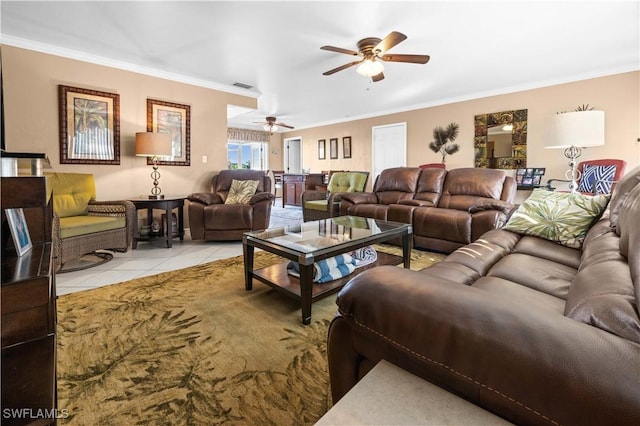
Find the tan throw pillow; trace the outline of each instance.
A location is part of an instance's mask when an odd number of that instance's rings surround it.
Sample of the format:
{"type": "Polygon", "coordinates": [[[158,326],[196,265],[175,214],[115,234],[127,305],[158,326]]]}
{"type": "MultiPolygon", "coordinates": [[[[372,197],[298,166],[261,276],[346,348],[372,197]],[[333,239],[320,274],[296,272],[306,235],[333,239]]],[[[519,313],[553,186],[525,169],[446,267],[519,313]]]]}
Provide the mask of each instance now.
{"type": "Polygon", "coordinates": [[[247,180],[243,181],[233,179],[225,204],[247,204],[251,198],[255,193],[259,183],[259,181],[255,180],[247,180]]]}

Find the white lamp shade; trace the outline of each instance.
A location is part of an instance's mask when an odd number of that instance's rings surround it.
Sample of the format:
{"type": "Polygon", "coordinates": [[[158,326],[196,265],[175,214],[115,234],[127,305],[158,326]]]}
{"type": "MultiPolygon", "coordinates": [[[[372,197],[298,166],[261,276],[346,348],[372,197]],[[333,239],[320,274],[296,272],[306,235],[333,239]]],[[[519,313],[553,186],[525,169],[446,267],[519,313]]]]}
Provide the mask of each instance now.
{"type": "Polygon", "coordinates": [[[567,148],[572,146],[579,147],[586,147],[604,145],[605,141],[605,120],[604,111],[578,111],[572,112],[557,114],[547,119],[545,126],[546,129],[545,148],[567,148]]]}
{"type": "Polygon", "coordinates": [[[373,59],[366,59],[360,64],[356,70],[359,74],[364,76],[371,77],[379,74],[384,71],[384,67],[381,62],[373,59]]]}
{"type": "Polygon", "coordinates": [[[151,157],[158,156],[172,156],[172,141],[169,134],[165,133],[140,132],[136,133],[135,146],[135,156],[142,156],[151,157]]]}

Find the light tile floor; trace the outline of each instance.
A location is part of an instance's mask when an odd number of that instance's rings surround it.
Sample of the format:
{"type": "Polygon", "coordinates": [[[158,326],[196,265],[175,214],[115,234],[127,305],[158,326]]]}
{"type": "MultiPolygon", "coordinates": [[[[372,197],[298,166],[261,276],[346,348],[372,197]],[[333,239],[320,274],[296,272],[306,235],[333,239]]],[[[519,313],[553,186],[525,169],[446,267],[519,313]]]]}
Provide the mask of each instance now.
{"type": "MultiPolygon", "coordinates": [[[[56,274],[57,295],[61,295],[86,290],[172,270],[184,268],[231,257],[242,255],[242,245],[241,241],[233,242],[217,242],[191,241],[189,229],[185,229],[185,240],[173,239],[172,248],[167,248],[163,241],[145,242],[139,242],[136,250],[130,250],[125,253],[113,253],[113,260],[85,270],[56,274]]],[[[281,200],[276,200],[276,204],[273,208],[270,227],[299,224],[301,220],[301,209],[287,206],[285,217],[275,217],[273,213],[281,209],[281,200]]]]}

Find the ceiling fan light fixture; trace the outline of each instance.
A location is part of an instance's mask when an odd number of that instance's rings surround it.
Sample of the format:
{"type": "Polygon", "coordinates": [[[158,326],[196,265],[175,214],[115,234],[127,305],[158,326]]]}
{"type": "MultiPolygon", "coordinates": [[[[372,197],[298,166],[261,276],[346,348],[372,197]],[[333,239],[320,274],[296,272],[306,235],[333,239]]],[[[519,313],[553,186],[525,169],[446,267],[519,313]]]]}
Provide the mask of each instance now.
{"type": "Polygon", "coordinates": [[[380,74],[385,69],[381,62],[374,59],[366,59],[356,69],[357,73],[363,76],[370,77],[380,74]]]}
{"type": "Polygon", "coordinates": [[[278,126],[274,124],[268,123],[266,124],[265,124],[263,128],[265,131],[274,132],[278,130],[278,126]]]}

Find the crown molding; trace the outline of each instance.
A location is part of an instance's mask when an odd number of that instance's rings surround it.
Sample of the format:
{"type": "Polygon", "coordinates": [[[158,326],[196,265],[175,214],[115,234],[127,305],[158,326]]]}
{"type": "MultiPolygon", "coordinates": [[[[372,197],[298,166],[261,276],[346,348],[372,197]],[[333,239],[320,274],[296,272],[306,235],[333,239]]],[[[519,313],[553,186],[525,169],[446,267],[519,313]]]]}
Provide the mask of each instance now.
{"type": "Polygon", "coordinates": [[[74,50],[2,34],[1,44],[66,58],[90,63],[150,76],[220,91],[254,98],[258,98],[261,94],[258,91],[239,88],[231,85],[227,85],[174,73],[172,73],[157,69],[115,60],[108,58],[74,50]]]}
{"type": "Polygon", "coordinates": [[[367,119],[433,107],[441,106],[461,102],[476,100],[489,97],[509,94],[563,84],[567,84],[584,80],[640,71],[640,66],[636,65],[628,65],[592,73],[585,73],[569,78],[542,80],[521,85],[517,85],[503,88],[497,90],[473,93],[462,96],[440,99],[430,103],[416,104],[400,108],[386,110],[368,114],[350,116],[340,119],[323,122],[308,126],[296,126],[296,130],[303,130],[311,128],[333,125],[353,121],[367,119]]]}
{"type": "MultiPolygon", "coordinates": [[[[253,98],[259,98],[261,94],[257,91],[248,89],[242,89],[235,86],[222,84],[142,66],[60,47],[2,34],[0,43],[16,47],[104,66],[128,71],[159,78],[253,98]]],[[[563,84],[640,70],[639,64],[629,64],[615,68],[591,73],[586,73],[567,78],[536,81],[525,84],[503,88],[497,90],[473,93],[451,98],[440,99],[433,102],[413,105],[366,114],[346,117],[341,119],[327,121],[305,126],[296,126],[298,130],[302,130],[383,116],[478,99],[563,84]]]]}

